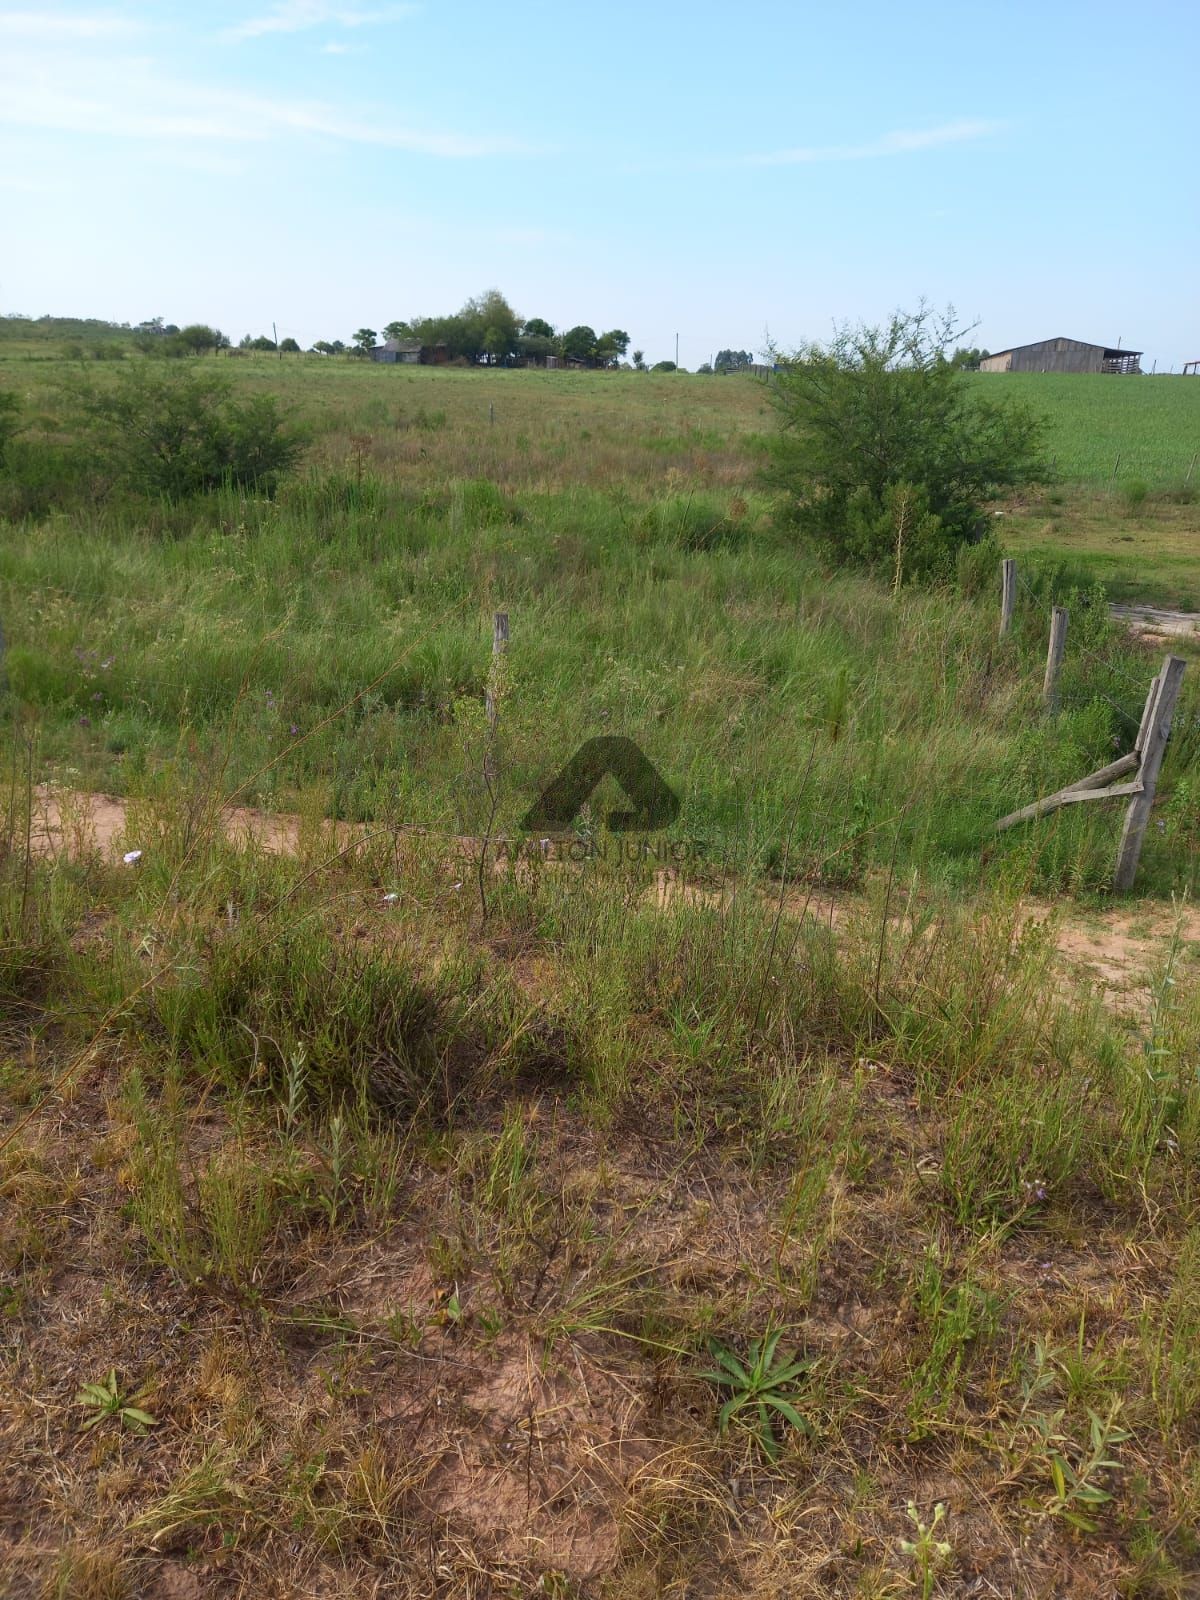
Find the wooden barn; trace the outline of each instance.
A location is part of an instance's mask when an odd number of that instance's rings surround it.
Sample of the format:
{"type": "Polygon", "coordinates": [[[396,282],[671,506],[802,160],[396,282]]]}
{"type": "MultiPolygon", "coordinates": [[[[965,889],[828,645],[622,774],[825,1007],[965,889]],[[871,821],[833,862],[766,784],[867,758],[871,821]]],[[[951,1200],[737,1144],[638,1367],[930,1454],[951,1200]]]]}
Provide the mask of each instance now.
{"type": "Polygon", "coordinates": [[[389,339],[383,344],[372,348],[369,352],[372,359],[378,362],[389,364],[395,363],[437,365],[445,364],[448,360],[448,349],[444,342],[428,345],[416,340],[389,339]]]}
{"type": "Polygon", "coordinates": [[[420,341],[410,340],[389,339],[383,344],[370,349],[371,358],[376,361],[391,364],[397,363],[418,364],[422,359],[422,347],[420,341]]]}
{"type": "Polygon", "coordinates": [[[995,352],[981,359],[978,370],[990,372],[1042,372],[1140,374],[1140,352],[1090,343],[1059,337],[995,352]]]}

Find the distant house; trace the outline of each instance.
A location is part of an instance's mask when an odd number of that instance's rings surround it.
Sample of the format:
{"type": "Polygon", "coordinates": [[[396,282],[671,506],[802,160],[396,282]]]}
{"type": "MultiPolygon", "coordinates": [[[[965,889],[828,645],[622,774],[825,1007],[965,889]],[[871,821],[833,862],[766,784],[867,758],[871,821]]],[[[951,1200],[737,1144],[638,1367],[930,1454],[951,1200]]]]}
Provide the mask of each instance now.
{"type": "Polygon", "coordinates": [[[423,347],[419,341],[411,340],[388,339],[384,344],[373,348],[369,352],[373,360],[384,363],[393,364],[397,363],[416,364],[421,363],[423,347]]]}
{"type": "Polygon", "coordinates": [[[1058,337],[996,352],[980,359],[979,370],[987,372],[1042,372],[1140,374],[1140,352],[1058,337]]]}

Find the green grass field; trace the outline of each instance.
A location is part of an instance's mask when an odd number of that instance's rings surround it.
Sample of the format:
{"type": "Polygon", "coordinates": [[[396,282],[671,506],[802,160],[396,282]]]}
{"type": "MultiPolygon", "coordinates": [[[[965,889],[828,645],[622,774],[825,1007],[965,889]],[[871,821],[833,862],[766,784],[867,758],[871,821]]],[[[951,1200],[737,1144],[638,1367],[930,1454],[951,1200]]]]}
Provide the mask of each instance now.
{"type": "MultiPolygon", "coordinates": [[[[1200,381],[1171,375],[1124,378],[1100,375],[1038,374],[980,374],[974,379],[985,393],[1018,396],[1050,421],[1049,452],[1063,480],[1105,487],[1114,477],[1118,487],[1140,482],[1151,488],[1182,485],[1200,450],[1200,381]]],[[[1195,484],[1200,463],[1190,476],[1195,484]]]]}
{"type": "Polygon", "coordinates": [[[996,817],[1127,749],[1161,653],[1112,624],[1090,560],[1123,515],[1137,531],[1148,593],[1179,587],[1195,512],[1170,474],[1130,510],[1101,481],[1057,484],[994,520],[1026,577],[1012,635],[998,638],[998,548],[964,559],[955,584],[923,592],[827,570],[791,542],[757,480],[764,393],[751,380],[599,374],[398,370],[345,361],[223,360],[243,391],[282,394],[313,426],[305,463],[273,500],[226,491],[171,506],[117,494],[70,450],[69,391],[111,367],[57,356],[46,344],[0,351],[0,387],[17,390],[29,428],[14,448],[0,536],[0,612],[6,636],[0,879],[0,1590],[74,1600],[196,1595],[598,1600],[1002,1596],[1186,1600],[1200,1581],[1200,1001],[1193,892],[1200,849],[1200,670],[1190,665],[1133,903],[1107,902],[1121,808],[1081,804],[996,838],[996,817]],[[617,791],[599,790],[559,850],[502,851],[532,799],[583,739],[631,735],[680,797],[680,816],[637,851],[605,828],[617,791]],[[1060,712],[1040,706],[1048,608],[1071,607],[1060,712]],[[229,801],[300,813],[267,850],[226,832],[229,801]],[[1076,955],[1135,951],[1116,987],[1097,988],[1076,955]],[[117,830],[100,838],[88,789],[123,794],[117,830]],[[492,661],[495,611],[510,615],[509,653],[492,661]]]}

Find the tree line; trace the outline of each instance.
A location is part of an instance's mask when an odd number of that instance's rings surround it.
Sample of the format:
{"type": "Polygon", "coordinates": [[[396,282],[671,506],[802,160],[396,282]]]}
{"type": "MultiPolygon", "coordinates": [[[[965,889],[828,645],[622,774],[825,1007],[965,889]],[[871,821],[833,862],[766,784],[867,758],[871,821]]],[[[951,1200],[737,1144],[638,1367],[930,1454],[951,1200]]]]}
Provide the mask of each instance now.
{"type": "MultiPolygon", "coordinates": [[[[428,347],[444,347],[447,359],[473,365],[513,365],[531,361],[540,364],[551,356],[600,368],[620,366],[629,348],[630,335],[619,327],[599,333],[588,324],[578,324],[559,332],[545,318],[521,318],[501,292],[494,289],[468,300],[458,312],[437,316],[420,316],[389,321],[381,330],[384,340],[410,341],[428,347]]],[[[356,332],[351,345],[359,354],[368,355],[377,343],[380,333],[366,325],[356,332]]],[[[320,340],[313,348],[323,353],[332,353],[333,347],[320,340]]],[[[634,352],[635,365],[642,360],[642,352],[634,352]]]]}
{"type": "MultiPolygon", "coordinates": [[[[346,355],[368,357],[384,340],[442,349],[447,363],[493,366],[544,365],[549,357],[598,369],[621,367],[627,360],[636,371],[676,372],[675,362],[663,359],[649,368],[640,349],[629,352],[630,334],[619,327],[598,333],[590,324],[577,324],[559,331],[543,317],[521,318],[501,292],[494,289],[468,300],[457,313],[390,320],[379,330],[363,325],[348,341],[317,339],[308,352],[323,356],[346,355]]],[[[154,316],[134,328],[134,343],[143,353],[171,357],[227,352],[235,348],[229,336],[214,326],[198,323],[181,327],[154,316]]],[[[245,334],[235,347],[239,351],[300,355],[303,349],[295,338],[245,334]]],[[[750,350],[721,349],[713,360],[696,368],[699,373],[745,372],[756,364],[750,350]]],[[[956,364],[977,364],[980,352],[956,351],[956,364]]]]}
{"type": "MultiPolygon", "coordinates": [[[[619,327],[600,332],[585,323],[558,330],[544,318],[521,318],[501,292],[494,289],[468,300],[457,313],[391,320],[380,331],[363,325],[348,341],[319,339],[311,347],[311,352],[327,356],[347,353],[367,357],[382,338],[444,349],[446,360],[471,365],[543,364],[550,356],[600,369],[621,366],[629,351],[630,335],[619,327]]],[[[234,346],[223,330],[202,323],[180,327],[152,317],[137,328],[134,341],[146,353],[168,356],[196,355],[226,351],[234,346]]],[[[300,354],[302,348],[294,338],[246,335],[238,342],[238,350],[300,354]]],[[[632,352],[632,364],[639,370],[646,370],[642,351],[632,352]]]]}

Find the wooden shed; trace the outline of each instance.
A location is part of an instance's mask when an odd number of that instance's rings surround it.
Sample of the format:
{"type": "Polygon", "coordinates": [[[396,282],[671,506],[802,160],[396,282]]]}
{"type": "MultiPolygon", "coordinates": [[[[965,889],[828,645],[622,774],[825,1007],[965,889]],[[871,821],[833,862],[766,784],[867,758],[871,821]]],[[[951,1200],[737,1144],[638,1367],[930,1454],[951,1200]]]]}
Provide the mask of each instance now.
{"type": "Polygon", "coordinates": [[[416,364],[422,360],[422,346],[419,341],[411,340],[388,339],[384,344],[373,348],[370,352],[371,358],[378,362],[416,364]]]}
{"type": "Polygon", "coordinates": [[[1140,374],[1140,352],[1059,337],[995,352],[981,359],[978,370],[990,372],[1046,372],[1140,374]]]}

